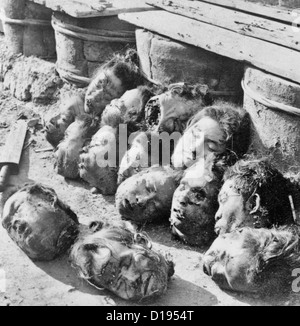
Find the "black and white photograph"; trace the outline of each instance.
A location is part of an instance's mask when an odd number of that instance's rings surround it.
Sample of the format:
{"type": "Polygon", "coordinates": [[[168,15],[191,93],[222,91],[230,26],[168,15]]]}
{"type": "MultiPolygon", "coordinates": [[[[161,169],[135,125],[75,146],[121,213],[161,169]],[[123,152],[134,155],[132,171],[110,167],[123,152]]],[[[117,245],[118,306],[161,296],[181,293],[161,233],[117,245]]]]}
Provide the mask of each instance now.
{"type": "Polygon", "coordinates": [[[149,321],[193,321],[199,319],[196,308],[218,306],[300,306],[300,0],[0,0],[0,307],[81,306],[101,307],[103,321],[124,321],[136,324],[149,321]]]}

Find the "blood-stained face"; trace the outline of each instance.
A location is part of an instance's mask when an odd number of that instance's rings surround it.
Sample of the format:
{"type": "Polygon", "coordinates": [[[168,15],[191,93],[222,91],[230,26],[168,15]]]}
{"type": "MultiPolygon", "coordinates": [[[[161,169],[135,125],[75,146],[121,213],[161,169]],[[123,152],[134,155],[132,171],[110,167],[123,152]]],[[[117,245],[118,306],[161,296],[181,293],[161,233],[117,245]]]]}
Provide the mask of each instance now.
{"type": "Polygon", "coordinates": [[[187,129],[178,143],[175,149],[173,156],[173,163],[176,168],[180,168],[189,167],[193,165],[199,158],[205,158],[212,153],[217,154],[221,154],[226,150],[225,135],[217,121],[209,117],[203,117],[201,120],[187,129]]]}
{"type": "Polygon", "coordinates": [[[170,85],[169,90],[162,94],[151,99],[146,109],[146,119],[150,125],[155,125],[157,131],[162,132],[164,131],[169,133],[176,132],[182,133],[185,130],[187,121],[204,107],[206,103],[204,98],[208,91],[208,87],[205,85],[198,85],[194,87],[194,94],[192,90],[193,87],[182,83],[179,83],[170,85]]]}
{"type": "Polygon", "coordinates": [[[217,198],[221,183],[220,176],[217,177],[212,170],[214,163],[212,159],[210,162],[204,162],[204,160],[200,160],[187,170],[182,180],[180,185],[177,189],[174,194],[170,220],[172,228],[172,233],[186,243],[193,245],[201,246],[209,244],[215,238],[214,229],[215,219],[215,214],[218,208],[217,198]]]}
{"type": "Polygon", "coordinates": [[[121,215],[128,220],[132,220],[138,223],[150,222],[155,220],[163,222],[168,220],[172,203],[173,195],[178,185],[178,172],[166,167],[152,167],[135,175],[124,181],[120,186],[117,192],[116,199],[116,205],[121,215]]]}
{"type": "Polygon", "coordinates": [[[61,254],[65,253],[74,242],[78,233],[78,220],[76,215],[69,207],[59,200],[54,190],[46,186],[39,184],[33,184],[24,186],[10,197],[4,204],[2,218],[2,224],[14,242],[32,259],[38,261],[51,261],[61,254]]]}
{"type": "Polygon", "coordinates": [[[253,282],[258,262],[258,254],[261,248],[261,244],[253,239],[251,246],[246,245],[243,231],[235,231],[232,233],[223,235],[218,237],[213,244],[204,257],[204,269],[208,275],[211,275],[213,280],[223,289],[231,289],[241,291],[254,291],[255,289],[253,282]]]}
{"type": "Polygon", "coordinates": [[[132,300],[136,301],[158,296],[166,292],[169,278],[173,273],[173,263],[169,261],[159,253],[152,250],[150,246],[140,244],[135,241],[126,244],[125,235],[120,236],[112,231],[106,230],[95,233],[79,240],[74,246],[71,254],[73,265],[79,269],[81,276],[97,287],[107,289],[125,300],[132,300]]]}
{"type": "Polygon", "coordinates": [[[218,197],[219,204],[219,208],[215,216],[216,220],[215,231],[217,234],[221,234],[228,233],[238,228],[248,226],[253,226],[253,218],[250,214],[250,210],[242,195],[238,194],[236,189],[234,180],[227,180],[222,187],[218,197]]]}
{"type": "Polygon", "coordinates": [[[114,99],[120,98],[124,94],[125,90],[121,80],[117,77],[115,75],[111,69],[101,70],[91,83],[88,88],[86,93],[85,104],[85,112],[92,114],[101,115],[106,106],[114,99]]]}
{"type": "Polygon", "coordinates": [[[268,291],[282,290],[281,286],[288,282],[291,277],[291,266],[287,266],[294,260],[294,264],[299,257],[297,250],[298,239],[290,230],[277,230],[242,228],[218,237],[203,258],[204,270],[222,289],[244,292],[260,292],[266,295],[268,291]]]}

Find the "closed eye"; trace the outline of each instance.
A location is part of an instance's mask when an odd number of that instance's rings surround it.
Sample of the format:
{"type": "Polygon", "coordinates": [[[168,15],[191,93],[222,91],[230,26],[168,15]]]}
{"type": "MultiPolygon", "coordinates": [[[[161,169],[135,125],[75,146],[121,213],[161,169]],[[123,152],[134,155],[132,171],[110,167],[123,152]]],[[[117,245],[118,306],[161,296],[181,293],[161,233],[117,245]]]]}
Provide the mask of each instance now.
{"type": "Polygon", "coordinates": [[[218,151],[218,146],[219,144],[215,141],[210,140],[206,140],[207,146],[208,147],[210,151],[214,152],[218,151]]]}

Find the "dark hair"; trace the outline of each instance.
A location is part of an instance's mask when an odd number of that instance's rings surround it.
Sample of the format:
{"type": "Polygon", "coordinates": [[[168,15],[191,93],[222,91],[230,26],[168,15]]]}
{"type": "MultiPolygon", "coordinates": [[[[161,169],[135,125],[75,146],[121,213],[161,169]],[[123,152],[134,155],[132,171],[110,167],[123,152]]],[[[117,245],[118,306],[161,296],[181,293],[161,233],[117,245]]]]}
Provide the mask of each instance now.
{"type": "Polygon", "coordinates": [[[287,179],[266,159],[255,159],[251,158],[247,160],[240,160],[226,171],[224,177],[224,181],[230,180],[234,180],[234,186],[236,191],[241,195],[246,202],[252,198],[256,194],[260,196],[260,211],[256,213],[260,214],[259,218],[265,219],[267,226],[278,225],[282,225],[293,222],[293,212],[292,210],[289,196],[293,196],[295,192],[295,186],[287,179]]]}
{"type": "Polygon", "coordinates": [[[96,71],[94,75],[94,79],[99,73],[99,72],[104,71],[111,68],[115,76],[121,80],[123,86],[128,90],[136,88],[137,86],[145,84],[145,78],[139,67],[139,60],[138,56],[137,51],[133,49],[128,49],[125,54],[115,54],[112,59],[100,66],[96,71]]]}
{"type": "Polygon", "coordinates": [[[112,223],[97,221],[93,221],[95,222],[90,223],[89,228],[92,234],[93,233],[101,232],[103,244],[105,241],[105,239],[111,240],[119,242],[128,247],[129,247],[135,244],[143,244],[146,248],[151,249],[152,245],[150,238],[144,233],[138,233],[134,226],[130,222],[124,221],[120,221],[112,223]]]}
{"type": "Polygon", "coordinates": [[[213,100],[209,92],[208,86],[203,84],[197,84],[193,85],[186,83],[175,83],[168,86],[163,85],[157,86],[152,87],[153,91],[156,95],[156,97],[150,98],[148,102],[145,106],[145,117],[147,125],[147,129],[151,129],[159,123],[161,112],[160,102],[158,96],[168,92],[179,97],[188,101],[195,101],[199,100],[199,108],[212,104],[213,100]]]}
{"type": "Polygon", "coordinates": [[[223,180],[224,175],[228,168],[232,166],[236,163],[238,159],[236,155],[230,151],[226,151],[226,152],[217,155],[213,153],[211,154],[207,157],[206,161],[207,161],[213,160],[212,171],[215,177],[219,180],[223,180]]]}
{"type": "Polygon", "coordinates": [[[201,84],[197,84],[193,85],[185,83],[175,83],[177,84],[173,84],[169,85],[168,90],[169,91],[173,94],[175,94],[187,100],[191,100],[202,99],[204,103],[205,106],[210,105],[212,105],[213,101],[213,99],[210,94],[209,92],[209,88],[207,85],[201,84]]]}
{"type": "Polygon", "coordinates": [[[290,227],[283,227],[276,229],[263,229],[244,228],[235,232],[243,232],[244,238],[244,243],[243,247],[248,248],[254,248],[253,245],[261,244],[261,249],[258,253],[258,264],[252,267],[256,270],[253,281],[260,293],[265,296],[274,293],[283,293],[283,291],[290,291],[292,279],[292,270],[298,267],[300,262],[299,245],[299,228],[295,226],[290,227]]]}
{"type": "MultiPolygon", "coordinates": [[[[104,247],[108,248],[113,256],[116,253],[115,248],[112,247],[109,240],[120,243],[126,247],[131,248],[135,245],[142,246],[147,252],[148,257],[155,256],[158,254],[154,251],[152,251],[152,244],[150,239],[145,233],[137,232],[136,228],[129,222],[122,221],[111,223],[107,222],[107,223],[96,221],[90,224],[89,229],[83,228],[83,229],[72,249],[70,258],[73,266],[78,270],[81,277],[85,279],[89,279],[92,281],[93,276],[102,276],[100,275],[92,275],[92,267],[94,264],[94,260],[93,255],[99,248],[104,247]]],[[[169,278],[174,274],[174,263],[166,257],[166,262],[168,266],[169,278]]]]}
{"type": "Polygon", "coordinates": [[[250,142],[250,118],[247,112],[243,109],[235,104],[219,101],[212,106],[206,107],[198,113],[189,121],[188,129],[197,123],[204,117],[209,117],[218,122],[222,131],[223,131],[225,135],[225,139],[227,150],[232,151],[239,157],[242,157],[247,152],[250,142]]]}

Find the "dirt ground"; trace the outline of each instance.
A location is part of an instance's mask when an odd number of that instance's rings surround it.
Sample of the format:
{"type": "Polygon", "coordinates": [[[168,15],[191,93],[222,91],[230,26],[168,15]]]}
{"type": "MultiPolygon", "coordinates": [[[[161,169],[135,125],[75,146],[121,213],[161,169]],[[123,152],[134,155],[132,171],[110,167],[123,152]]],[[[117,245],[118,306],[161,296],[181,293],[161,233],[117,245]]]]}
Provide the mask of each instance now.
{"type": "MultiPolygon", "coordinates": [[[[97,290],[78,278],[75,272],[69,264],[67,255],[49,263],[34,263],[17,247],[9,237],[4,229],[0,226],[0,269],[4,270],[6,275],[6,291],[0,294],[0,306],[7,306],[109,306],[230,306],[259,305],[299,305],[300,299],[296,294],[282,298],[265,298],[222,292],[210,278],[203,273],[201,259],[204,252],[184,245],[171,239],[170,231],[168,226],[160,226],[148,225],[143,228],[149,235],[153,241],[155,249],[172,255],[175,263],[175,274],[170,281],[167,293],[158,300],[138,303],[130,303],[120,299],[106,291],[97,290]]],[[[54,188],[60,198],[66,202],[77,214],[81,223],[86,224],[93,220],[116,220],[121,219],[115,207],[114,197],[107,197],[92,194],[88,185],[81,182],[70,182],[55,173],[53,168],[54,162],[53,152],[47,152],[37,153],[36,150],[49,147],[40,125],[28,132],[22,157],[20,175],[11,177],[10,184],[19,185],[33,181],[46,184],[54,188]]],[[[0,152],[4,145],[11,126],[22,111],[28,116],[35,112],[45,119],[59,110],[59,102],[44,106],[21,102],[12,97],[8,91],[4,90],[0,82],[0,152]]]]}

